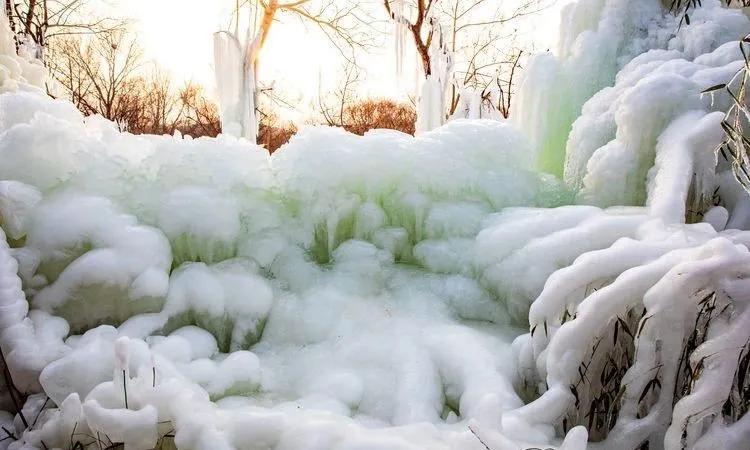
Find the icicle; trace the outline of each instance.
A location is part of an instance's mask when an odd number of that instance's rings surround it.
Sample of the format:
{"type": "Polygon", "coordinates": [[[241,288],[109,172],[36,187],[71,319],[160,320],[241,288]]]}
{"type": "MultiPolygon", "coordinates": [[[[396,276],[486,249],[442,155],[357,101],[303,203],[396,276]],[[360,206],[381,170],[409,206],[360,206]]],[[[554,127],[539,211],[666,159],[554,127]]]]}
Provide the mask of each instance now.
{"type": "Polygon", "coordinates": [[[256,81],[254,72],[252,68],[246,71],[245,86],[245,108],[243,126],[243,137],[253,142],[257,142],[258,126],[256,111],[255,91],[256,93],[256,81]]]}
{"type": "Polygon", "coordinates": [[[399,90],[406,88],[410,95],[418,94],[418,87],[422,78],[422,74],[419,70],[419,64],[410,65],[414,68],[413,75],[413,80],[408,79],[405,74],[407,46],[409,37],[409,30],[410,22],[408,16],[408,7],[403,0],[395,0],[392,4],[392,18],[394,25],[393,37],[394,41],[395,62],[396,68],[396,85],[399,90]]]}
{"type": "Polygon", "coordinates": [[[394,39],[396,58],[396,65],[397,81],[400,83],[403,76],[403,68],[405,47],[408,30],[406,24],[406,19],[404,15],[404,5],[403,0],[396,0],[393,7],[395,27],[394,28],[394,39]]]}
{"type": "Polygon", "coordinates": [[[41,47],[33,41],[33,39],[29,35],[21,34],[19,38],[18,54],[19,56],[28,60],[41,59],[41,47]]]}
{"type": "Polygon", "coordinates": [[[229,135],[241,136],[240,112],[242,93],[242,81],[241,52],[239,40],[233,34],[226,32],[219,32],[214,35],[214,50],[216,85],[217,85],[222,132],[229,135]]]}
{"type": "Polygon", "coordinates": [[[256,105],[256,82],[255,63],[260,44],[260,37],[255,31],[254,27],[248,27],[244,38],[241,42],[237,34],[225,31],[214,34],[214,44],[215,73],[219,99],[222,133],[239,137],[243,137],[253,142],[257,141],[258,124],[255,111],[256,105]]]}
{"type": "Polygon", "coordinates": [[[418,114],[416,132],[420,133],[428,131],[438,127],[444,123],[445,117],[445,95],[451,81],[454,63],[452,54],[443,38],[441,26],[436,19],[430,18],[428,22],[433,32],[433,39],[429,49],[430,66],[431,72],[423,82],[418,108],[418,114]]]}

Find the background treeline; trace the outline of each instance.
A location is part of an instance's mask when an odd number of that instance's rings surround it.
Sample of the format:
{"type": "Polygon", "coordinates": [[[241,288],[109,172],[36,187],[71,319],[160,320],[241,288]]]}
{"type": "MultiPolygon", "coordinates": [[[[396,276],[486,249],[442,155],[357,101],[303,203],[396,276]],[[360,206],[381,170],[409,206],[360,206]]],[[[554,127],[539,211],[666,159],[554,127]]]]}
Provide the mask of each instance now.
{"type": "MultiPolygon", "coordinates": [[[[204,136],[216,136],[221,130],[217,105],[200,85],[193,82],[177,83],[165,71],[143,60],[143,54],[135,39],[122,30],[111,30],[84,37],[68,37],[59,39],[47,48],[46,62],[53,77],[49,89],[51,95],[68,97],[85,115],[98,114],[119,124],[122,129],[135,134],[173,134],[177,132],[195,137],[204,136]]],[[[413,134],[416,114],[412,105],[385,99],[355,99],[349,92],[337,111],[321,106],[322,120],[313,121],[341,127],[361,135],[372,128],[389,128],[413,134]]],[[[297,130],[296,124],[280,119],[270,102],[261,106],[259,143],[272,152],[288,141],[297,130]]]]}
{"type": "MultiPolygon", "coordinates": [[[[443,117],[466,117],[471,109],[479,109],[481,117],[494,118],[508,117],[514,85],[514,76],[522,58],[529,54],[528,44],[519,44],[516,21],[544,9],[549,0],[520,0],[510,6],[489,0],[409,0],[400,3],[390,0],[367,8],[355,0],[307,0],[290,2],[243,0],[238,5],[234,20],[250,12],[265,19],[257,31],[263,37],[277,17],[289,17],[318,28],[341,54],[346,76],[333,92],[320,93],[319,103],[309,112],[307,121],[341,127],[360,135],[373,128],[388,128],[414,134],[416,118],[415,99],[405,102],[376,98],[361,98],[356,94],[360,68],[356,65],[356,55],[366,53],[394,26],[401,31],[403,41],[410,41],[410,54],[401,56],[420,62],[421,77],[428,76],[438,64],[428,50],[438,40],[442,50],[451,54],[452,73],[443,117]],[[479,99],[482,105],[469,105],[475,99],[479,99]]],[[[20,51],[34,54],[47,65],[53,78],[48,87],[49,95],[69,98],[85,115],[98,114],[119,124],[121,128],[133,133],[172,134],[177,131],[194,136],[215,136],[221,130],[217,105],[212,97],[194,82],[176,82],[167,72],[146,61],[136,38],[128,32],[127,19],[107,17],[88,0],[4,0],[20,51]]],[[[296,132],[296,124],[280,119],[281,112],[299,108],[271,85],[259,80],[255,90],[259,121],[258,143],[273,152],[296,132]]],[[[285,33],[281,21],[275,33],[285,33]]]]}

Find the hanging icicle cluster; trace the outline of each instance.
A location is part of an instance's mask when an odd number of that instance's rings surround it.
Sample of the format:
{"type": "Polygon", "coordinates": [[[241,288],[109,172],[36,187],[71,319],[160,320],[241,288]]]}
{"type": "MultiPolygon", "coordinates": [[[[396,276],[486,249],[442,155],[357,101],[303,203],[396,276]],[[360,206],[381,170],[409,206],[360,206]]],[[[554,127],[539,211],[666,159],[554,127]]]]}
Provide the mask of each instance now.
{"type": "Polygon", "coordinates": [[[430,16],[427,21],[432,37],[429,48],[429,71],[422,85],[418,106],[416,132],[421,133],[437,128],[446,121],[446,94],[452,79],[454,64],[454,57],[443,35],[442,28],[437,17],[430,16]]]}
{"type": "Polygon", "coordinates": [[[240,40],[239,33],[239,16],[240,10],[238,8],[234,32],[221,31],[214,34],[214,44],[215,74],[219,101],[222,133],[238,137],[243,137],[253,142],[257,142],[258,124],[256,113],[256,97],[257,85],[256,74],[256,62],[260,45],[261,31],[257,29],[257,20],[253,20],[253,24],[248,26],[244,38],[240,40]]]}
{"type": "Polygon", "coordinates": [[[406,8],[403,0],[395,0],[393,5],[394,35],[394,44],[396,60],[396,70],[397,80],[401,82],[404,71],[404,59],[405,51],[409,30],[409,23],[406,19],[406,8]]]}

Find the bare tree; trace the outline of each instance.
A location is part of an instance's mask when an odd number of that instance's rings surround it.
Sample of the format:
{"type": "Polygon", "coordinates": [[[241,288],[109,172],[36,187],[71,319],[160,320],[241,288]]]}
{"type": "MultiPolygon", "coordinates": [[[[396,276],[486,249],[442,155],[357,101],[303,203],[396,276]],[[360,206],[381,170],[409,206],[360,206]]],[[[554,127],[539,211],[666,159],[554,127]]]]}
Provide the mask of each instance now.
{"type": "Polygon", "coordinates": [[[506,72],[507,76],[503,78],[502,74],[495,78],[500,94],[497,102],[496,108],[506,120],[510,116],[510,112],[515,85],[515,77],[520,66],[521,59],[523,55],[523,50],[518,50],[518,53],[512,53],[506,63],[510,65],[510,69],[506,72]]]}
{"type": "Polygon", "coordinates": [[[221,132],[221,127],[217,105],[212,101],[208,100],[205,95],[202,87],[192,82],[187,82],[179,92],[180,100],[185,109],[181,123],[179,128],[182,133],[196,137],[199,136],[207,136],[214,137],[221,132]]]}
{"type": "Polygon", "coordinates": [[[174,88],[171,77],[158,67],[154,67],[142,81],[143,85],[142,89],[141,112],[144,122],[142,126],[143,131],[152,134],[173,134],[183,126],[187,116],[191,111],[191,103],[187,102],[188,97],[184,93],[185,89],[190,89],[190,82],[181,91],[174,88]]]}
{"type": "Polygon", "coordinates": [[[515,4],[510,11],[503,9],[503,5],[485,0],[452,0],[440,4],[440,18],[446,22],[446,38],[449,42],[451,50],[456,56],[456,83],[452,86],[449,113],[454,114],[460,95],[460,90],[457,85],[468,87],[481,92],[482,98],[497,105],[495,109],[504,117],[508,117],[512,95],[514,76],[524,53],[524,47],[517,44],[517,29],[513,26],[519,19],[538,12],[548,4],[543,0],[523,0],[515,4]],[[502,100],[498,105],[498,99],[490,101],[489,96],[491,91],[498,93],[502,100]]]}
{"type": "Polygon", "coordinates": [[[310,24],[319,29],[341,53],[343,57],[350,59],[353,49],[358,48],[369,47],[373,42],[371,31],[373,20],[361,6],[359,1],[351,0],[291,0],[284,2],[277,0],[243,0],[237,7],[235,22],[235,34],[237,31],[238,17],[243,6],[248,6],[254,18],[260,16],[260,21],[253,20],[255,32],[254,40],[258,41],[258,51],[264,46],[273,23],[277,21],[280,15],[286,15],[298,20],[305,24],[310,24]]]}
{"type": "Polygon", "coordinates": [[[49,42],[56,37],[89,34],[105,33],[119,29],[123,27],[124,21],[111,18],[99,17],[89,9],[88,0],[18,0],[14,2],[6,0],[6,6],[12,30],[22,34],[36,44],[39,53],[35,55],[44,61],[43,52],[47,47],[49,42]]]}
{"type": "Polygon", "coordinates": [[[454,82],[451,87],[450,100],[446,102],[446,115],[453,114],[458,106],[463,86],[479,91],[488,104],[497,102],[490,99],[490,91],[501,90],[503,99],[500,112],[507,117],[512,95],[512,80],[523,53],[515,43],[516,29],[509,26],[519,19],[537,12],[544,7],[543,0],[523,0],[507,11],[501,3],[490,0],[451,0],[447,1],[427,0],[384,0],[383,5],[388,15],[397,26],[405,27],[412,39],[425,79],[434,73],[435,53],[430,51],[435,39],[440,39],[452,56],[454,82]]]}
{"type": "Polygon", "coordinates": [[[353,62],[349,62],[342,67],[344,75],[339,85],[332,91],[325,94],[319,93],[317,108],[324,122],[330,126],[341,127],[350,132],[361,135],[369,130],[379,128],[393,129],[410,134],[415,133],[416,113],[413,105],[385,99],[359,99],[356,94],[356,88],[361,79],[362,72],[357,64],[353,62]]]}
{"type": "Polygon", "coordinates": [[[222,123],[228,127],[231,123],[233,133],[242,135],[251,139],[256,139],[257,121],[256,109],[258,102],[258,69],[260,62],[260,52],[267,41],[270,31],[278,16],[287,15],[314,26],[327,36],[344,57],[351,59],[354,48],[368,46],[372,41],[371,34],[363,30],[372,26],[355,0],[338,1],[330,0],[290,0],[283,2],[276,0],[245,0],[237,3],[234,21],[234,32],[225,31],[217,33],[215,44],[217,79],[221,79],[219,96],[221,107],[222,123]],[[244,40],[239,37],[239,27],[241,11],[249,11],[251,19],[244,40]]]}
{"type": "Polygon", "coordinates": [[[92,36],[85,41],[75,38],[63,39],[54,49],[54,60],[50,68],[53,75],[77,107],[85,114],[100,114],[108,119],[122,124],[140,122],[143,110],[132,103],[137,101],[136,95],[142,88],[143,80],[136,77],[137,71],[143,65],[142,52],[135,40],[122,31],[117,30],[92,36]]]}
{"type": "Polygon", "coordinates": [[[356,63],[349,61],[343,66],[344,77],[341,83],[335,90],[324,95],[319,92],[318,97],[318,109],[324,120],[330,126],[338,126],[343,127],[345,123],[344,115],[346,110],[346,107],[356,99],[355,90],[361,78],[362,72],[356,63]]]}
{"type": "Polygon", "coordinates": [[[429,51],[432,41],[435,35],[435,26],[437,23],[433,15],[433,8],[437,2],[436,0],[416,0],[412,3],[408,3],[402,0],[384,0],[383,3],[388,15],[397,25],[401,25],[407,28],[411,35],[421,62],[424,75],[429,76],[432,72],[432,63],[429,51]],[[393,8],[392,3],[399,7],[393,8]],[[413,20],[408,16],[414,16],[413,20]],[[411,9],[415,12],[407,11],[411,9]]]}
{"type": "Polygon", "coordinates": [[[500,67],[495,75],[486,79],[469,71],[463,81],[463,88],[459,89],[455,83],[452,89],[452,99],[449,113],[458,117],[475,118],[485,118],[496,119],[509,117],[514,96],[516,78],[523,54],[523,50],[517,50],[517,52],[511,53],[497,63],[500,67]]]}
{"type": "Polygon", "coordinates": [[[8,18],[10,30],[13,36],[16,47],[16,51],[18,44],[16,40],[16,29],[14,21],[12,19],[13,9],[12,4],[12,0],[5,0],[4,7],[4,12],[8,18]]]}

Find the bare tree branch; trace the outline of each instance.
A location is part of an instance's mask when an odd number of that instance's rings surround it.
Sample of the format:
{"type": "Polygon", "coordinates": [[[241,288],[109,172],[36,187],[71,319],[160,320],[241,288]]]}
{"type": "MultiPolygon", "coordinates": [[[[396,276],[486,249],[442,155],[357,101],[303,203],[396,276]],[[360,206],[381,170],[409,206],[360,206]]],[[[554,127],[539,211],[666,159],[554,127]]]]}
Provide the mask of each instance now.
{"type": "MultiPolygon", "coordinates": [[[[57,37],[63,36],[104,33],[121,29],[125,26],[125,21],[112,18],[97,17],[88,7],[87,0],[22,0],[13,4],[13,9],[8,8],[10,24],[12,29],[21,33],[33,41],[37,46],[40,52],[39,56],[44,62],[44,50],[48,47],[49,41],[57,37]]],[[[6,1],[6,7],[10,5],[10,1],[6,1]]]]}

